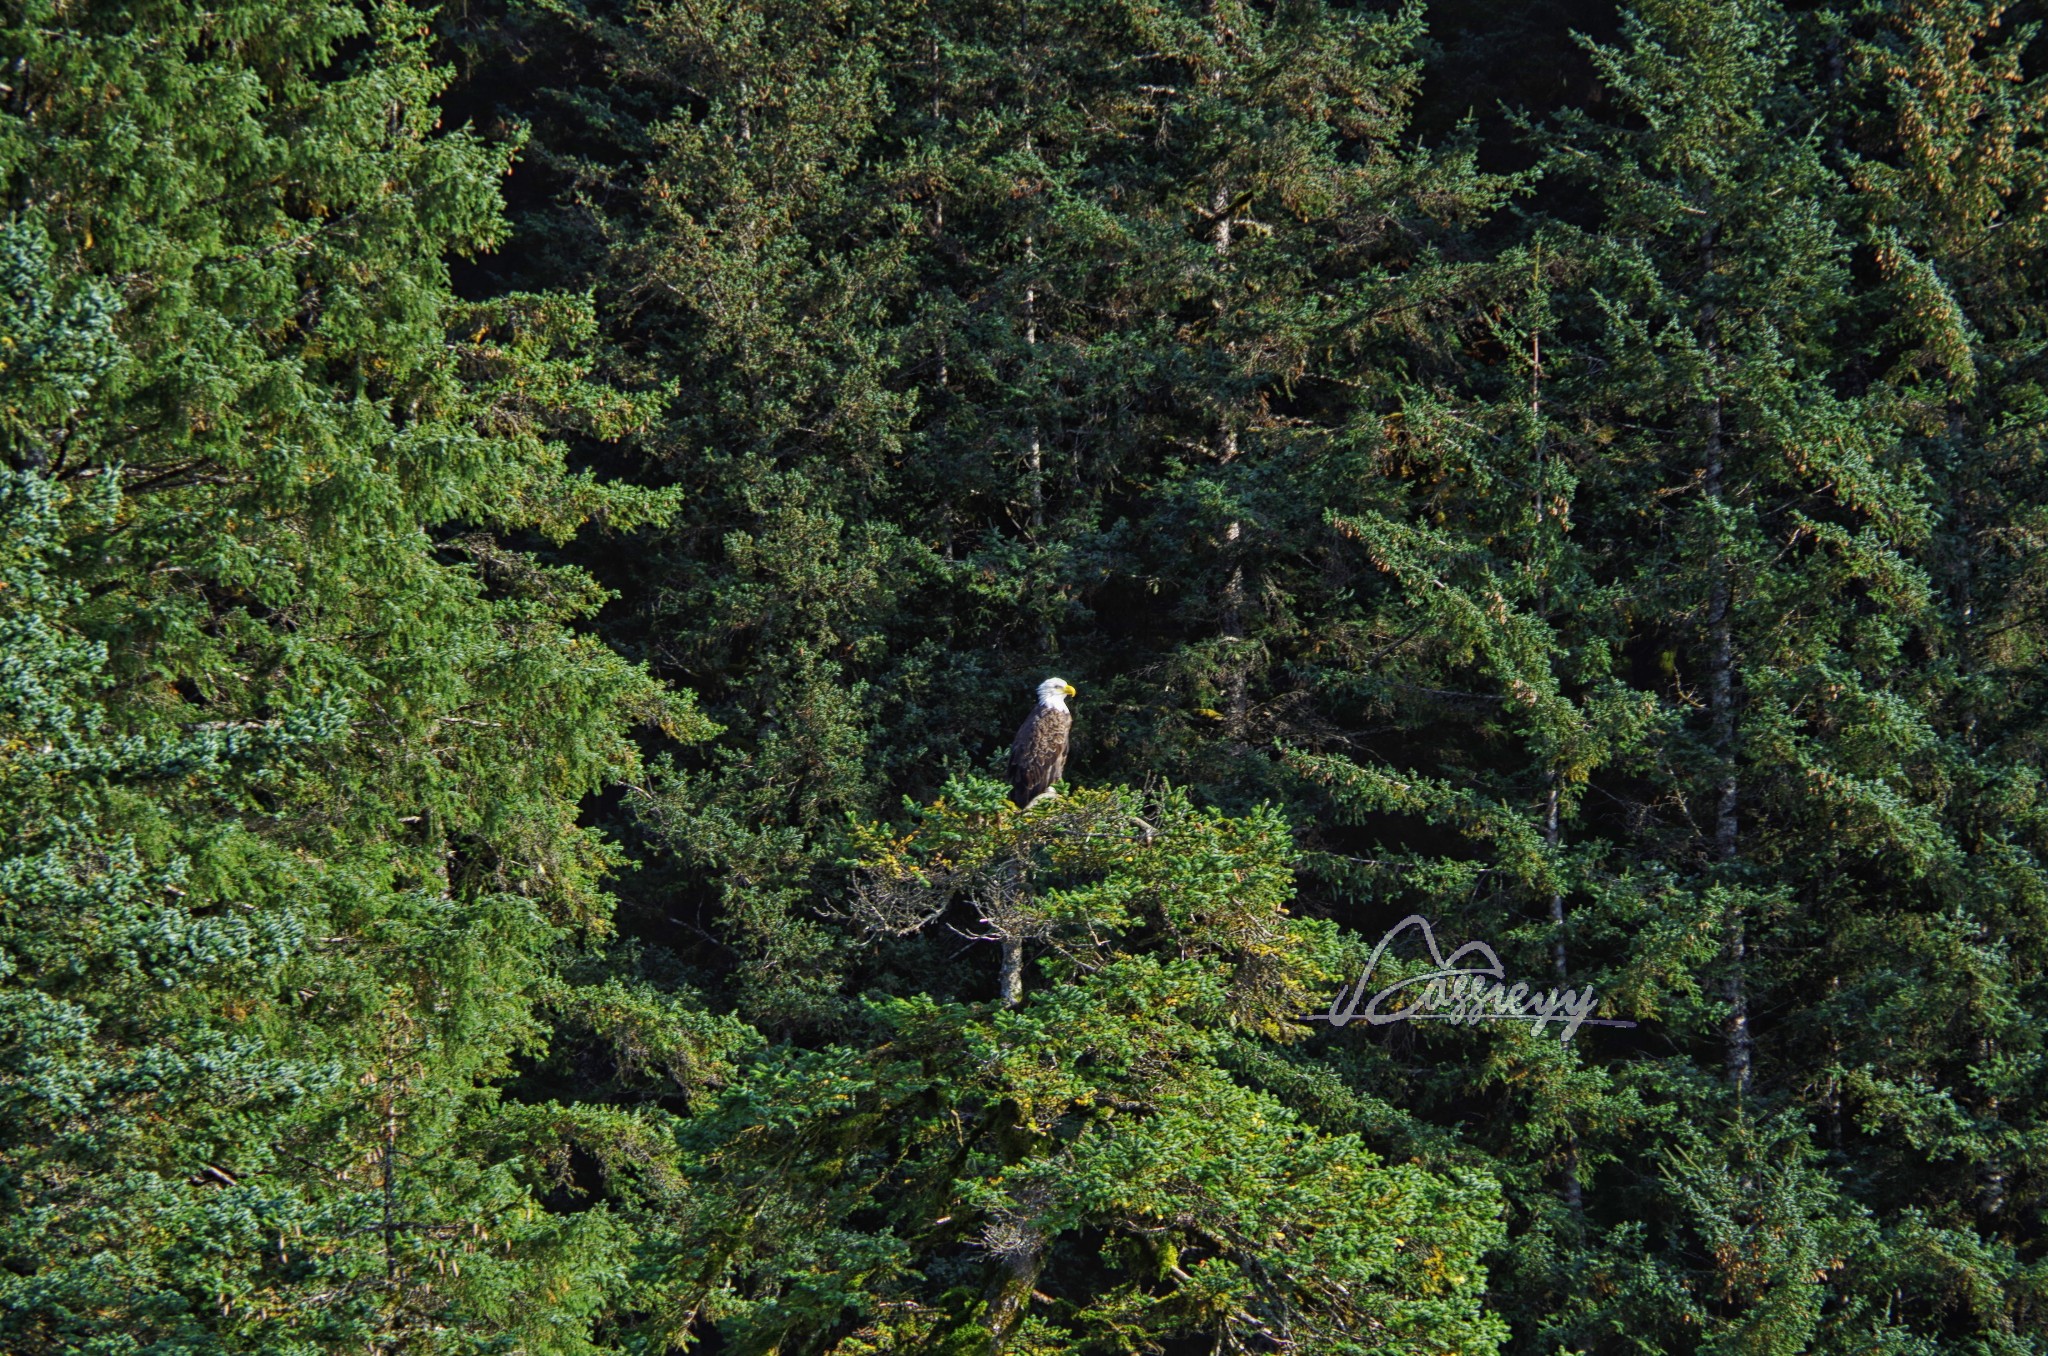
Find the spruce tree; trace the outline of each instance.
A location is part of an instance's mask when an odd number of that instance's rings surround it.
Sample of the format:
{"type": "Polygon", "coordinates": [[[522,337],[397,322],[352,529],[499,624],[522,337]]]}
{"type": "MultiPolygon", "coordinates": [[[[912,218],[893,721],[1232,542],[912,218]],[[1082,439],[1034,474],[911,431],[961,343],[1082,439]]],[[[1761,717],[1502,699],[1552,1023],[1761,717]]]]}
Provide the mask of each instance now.
{"type": "Polygon", "coordinates": [[[546,1214],[548,1136],[508,1113],[496,1088],[519,1054],[543,1043],[557,949],[605,930],[616,848],[578,820],[581,798],[637,771],[634,727],[661,725],[683,740],[708,732],[688,703],[572,628],[604,599],[586,576],[532,560],[516,533],[564,537],[597,515],[621,526],[662,516],[667,500],[567,472],[563,435],[613,436],[646,416],[643,404],[585,382],[589,308],[574,297],[529,295],[465,304],[451,294],[446,255],[493,245],[508,151],[438,128],[424,16],[403,6],[169,5],[31,5],[0,33],[10,82],[0,114],[5,438],[0,744],[0,1023],[0,1344],[20,1351],[589,1350],[591,1321],[617,1291],[624,1235],[606,1213],[546,1214]]]}
{"type": "Polygon", "coordinates": [[[1326,7],[873,5],[674,7],[650,14],[518,15],[546,40],[597,48],[607,78],[568,97],[536,96],[563,202],[530,218],[537,247],[584,226],[616,242],[593,278],[609,312],[614,374],[630,385],[682,378],[681,396],[649,443],[692,507],[631,566],[599,565],[641,604],[607,634],[705,696],[729,735],[665,782],[642,822],[677,865],[680,907],[649,905],[651,935],[676,944],[671,917],[738,948],[746,1011],[765,1024],[830,1023],[843,946],[806,915],[806,896],[829,889],[836,817],[903,791],[925,796],[1007,733],[1036,680],[1057,665],[1083,681],[1093,775],[1174,775],[1237,807],[1274,783],[1269,739],[1327,723],[1296,666],[1324,643],[1320,601],[1338,591],[1316,476],[1360,404],[1359,371],[1383,406],[1409,366],[1446,361],[1435,321],[1466,309],[1450,251],[1504,188],[1473,171],[1469,153],[1403,146],[1404,117],[1419,78],[1420,11],[1373,15],[1326,7]]]}
{"type": "Polygon", "coordinates": [[[1618,17],[1602,5],[876,0],[202,7],[17,4],[0,39],[0,1347],[30,1351],[1454,1351],[2035,1352],[2041,1339],[2042,610],[2043,87],[2032,7],[1989,0],[1650,0],[1618,17]],[[1634,1029],[1307,1022],[1409,913],[1496,948],[1515,978],[1592,989],[1634,1029]],[[988,776],[1043,676],[1079,685],[1067,785],[1023,811],[988,776]]]}
{"type": "Polygon", "coordinates": [[[1615,110],[1558,116],[1545,170],[1597,203],[1597,220],[1545,235],[1574,260],[1588,305],[1561,315],[1552,418],[1581,449],[1574,512],[1589,573],[1610,588],[1585,594],[1629,685],[1657,706],[1612,771],[1591,784],[1611,809],[1584,817],[1572,931],[1575,962],[1612,965],[1612,989],[1663,1033],[1664,1058],[1609,1062],[1606,1097],[1583,1110],[1584,1233],[1569,1215],[1527,1234],[1524,1249],[1559,1277],[1534,1336],[1594,1345],[1651,1337],[1662,1349],[1915,1350],[1968,1333],[1990,1341],[2013,1320],[1993,1306],[1956,1299],[1913,1259],[1932,1237],[1975,1259],[1954,1275],[2008,1276],[1982,1242],[1927,1214],[1932,1198],[1900,1194],[1926,1123],[1884,1113],[1909,1082],[1946,1104],[1968,1081],[1932,1050],[1958,1048],[1984,968],[1962,947],[1972,881],[1990,863],[1948,824],[1941,685],[1919,663],[1941,622],[1929,565],[1944,507],[1898,371],[1884,377],[1872,334],[1894,338],[1925,305],[1927,275],[1890,265],[1891,285],[1875,287],[1856,269],[1871,210],[1838,155],[1809,71],[1826,65],[1831,25],[1801,28],[1769,4],[1640,6],[1615,46],[1593,49],[1615,110]],[[1920,1070],[1911,1080],[1885,1072],[1903,1059],[1920,1070]]]}
{"type": "MultiPolygon", "coordinates": [[[[1287,916],[1293,850],[1285,824],[1271,809],[1238,819],[1195,808],[1183,792],[1080,789],[1019,812],[993,780],[964,778],[904,826],[855,825],[859,887],[842,917],[877,943],[939,930],[993,943],[1028,936],[1043,955],[1019,993],[976,1001],[921,992],[869,999],[860,1043],[773,1050],[679,1133],[692,1182],[659,1283],[672,1340],[702,1315],[732,1350],[1106,1352],[1195,1340],[1217,1348],[1374,1352],[1494,1349],[1501,1325],[1483,1311],[1481,1255],[1497,1236],[1495,1193],[1484,1173],[1382,1161],[1353,1134],[1323,1133],[1230,1071],[1227,1057],[1243,1045],[1299,1042],[1308,1028],[1298,1019],[1357,956],[1334,927],[1287,916]]],[[[992,967],[1003,947],[978,947],[992,967]]]]}

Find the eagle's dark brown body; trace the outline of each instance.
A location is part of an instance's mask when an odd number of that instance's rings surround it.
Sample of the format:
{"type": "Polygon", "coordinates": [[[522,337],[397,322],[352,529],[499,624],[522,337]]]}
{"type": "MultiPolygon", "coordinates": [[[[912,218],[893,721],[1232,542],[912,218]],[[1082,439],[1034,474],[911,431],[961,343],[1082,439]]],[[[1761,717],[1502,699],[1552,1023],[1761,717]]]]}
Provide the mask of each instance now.
{"type": "Polygon", "coordinates": [[[1015,735],[1009,758],[1009,773],[1012,786],[1011,800],[1020,807],[1025,807],[1047,792],[1061,779],[1067,755],[1072,719],[1059,692],[1048,694],[1041,688],[1040,701],[1015,735]]]}

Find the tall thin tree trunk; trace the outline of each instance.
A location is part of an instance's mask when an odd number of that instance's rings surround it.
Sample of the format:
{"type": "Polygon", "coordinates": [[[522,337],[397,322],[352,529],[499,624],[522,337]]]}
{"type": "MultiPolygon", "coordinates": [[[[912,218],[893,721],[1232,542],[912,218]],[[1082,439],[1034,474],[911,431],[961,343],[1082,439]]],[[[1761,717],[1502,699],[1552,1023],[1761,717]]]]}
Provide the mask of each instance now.
{"type": "MultiPolygon", "coordinates": [[[[1044,513],[1043,463],[1040,425],[1034,412],[1029,434],[1026,460],[1030,511],[1030,525],[1034,534],[1043,531],[1044,513]]],[[[1037,340],[1036,307],[1036,282],[1027,284],[1024,300],[1025,334],[1027,349],[1034,363],[1037,340]]],[[[1027,265],[1036,261],[1033,237],[1026,236],[1025,251],[1027,265]]]]}
{"type": "MultiPolygon", "coordinates": [[[[1709,563],[1711,574],[1706,618],[1709,645],[1708,692],[1711,737],[1721,769],[1715,792],[1713,848],[1716,862],[1732,866],[1739,854],[1739,787],[1737,768],[1735,693],[1736,654],[1733,633],[1731,563],[1717,544],[1709,563]]],[[[1723,935],[1727,970],[1722,993],[1729,1009],[1724,1028],[1726,1073],[1737,1092],[1747,1091],[1751,1076],[1753,1047],[1746,980],[1746,918],[1741,904],[1731,904],[1723,935]]],[[[1705,447],[1704,490],[1709,504],[1718,507],[1722,503],[1725,448],[1722,405],[1718,396],[1709,403],[1704,414],[1705,447]]]]}
{"type": "MultiPolygon", "coordinates": [[[[1834,1067],[1840,1064],[1842,1048],[1838,1032],[1830,1031],[1828,1047],[1830,1068],[1822,1099],[1828,1146],[1837,1152],[1841,1150],[1843,1141],[1842,1090],[1839,1074],[1834,1067]]],[[[1828,998],[1830,1007],[1839,1002],[1840,976],[1830,976],[1828,998]]]]}
{"type": "MultiPolygon", "coordinates": [[[[1540,341],[1540,329],[1532,325],[1530,340],[1530,365],[1529,410],[1531,432],[1536,444],[1536,463],[1532,496],[1533,517],[1539,532],[1537,540],[1541,540],[1540,529],[1545,520],[1545,500],[1547,489],[1545,472],[1547,444],[1541,413],[1542,363],[1540,341]]],[[[1541,250],[1539,244],[1534,255],[1533,269],[1537,286],[1541,283],[1541,250]]]]}
{"type": "MultiPolygon", "coordinates": [[[[1532,554],[1548,547],[1544,526],[1548,520],[1546,500],[1548,489],[1545,473],[1547,445],[1541,410],[1542,364],[1540,330],[1532,326],[1530,337],[1528,407],[1530,435],[1534,442],[1536,463],[1532,492],[1532,554]]],[[[1575,1131],[1566,1130],[1558,1183],[1561,1198],[1575,1216],[1583,1213],[1583,1190],[1578,1172],[1579,1148],[1575,1131]]],[[[1561,839],[1562,772],[1554,762],[1546,771],[1543,823],[1544,840],[1554,862],[1561,839]]],[[[1549,897],[1548,911],[1553,930],[1552,951],[1553,970],[1560,987],[1566,982],[1568,965],[1564,891],[1554,887],[1549,897]]],[[[1548,582],[1539,578],[1536,582],[1538,605],[1547,610],[1549,602],[1548,582]]],[[[1532,284],[1541,286],[1541,250],[1535,256],[1532,284]]]]}
{"type": "Polygon", "coordinates": [[[1001,939],[1000,1003],[1003,1007],[1013,1009],[1021,1006],[1023,995],[1023,936],[1015,933],[1005,933],[1001,939]]]}
{"type": "MultiPolygon", "coordinates": [[[[1222,637],[1230,646],[1226,661],[1225,725],[1227,737],[1235,743],[1244,743],[1247,731],[1248,709],[1248,662],[1240,651],[1243,644],[1244,574],[1242,564],[1233,562],[1224,590],[1221,623],[1222,637]]],[[[1234,521],[1226,526],[1225,550],[1233,553],[1237,550],[1241,534],[1241,524],[1234,521]]]]}
{"type": "MultiPolygon", "coordinates": [[[[1725,868],[1734,865],[1739,853],[1739,794],[1735,680],[1736,658],[1733,629],[1732,566],[1719,540],[1718,532],[1707,563],[1710,574],[1706,619],[1708,638],[1708,697],[1711,738],[1721,770],[1715,789],[1713,845],[1714,860],[1725,868]]],[[[1725,975],[1722,994],[1729,1010],[1723,1026],[1726,1076],[1739,1095],[1747,1091],[1751,1076],[1753,1048],[1746,977],[1747,938],[1745,910],[1739,901],[1730,905],[1724,928],[1725,975]]],[[[1725,427],[1722,398],[1716,393],[1701,411],[1704,450],[1703,491],[1710,510],[1718,513],[1724,498],[1725,427]]],[[[1710,300],[1700,310],[1699,331],[1710,369],[1718,369],[1717,304],[1710,300]]],[[[1709,223],[1702,238],[1701,257],[1703,286],[1712,279],[1715,264],[1717,227],[1709,223]]]]}
{"type": "MultiPolygon", "coordinates": [[[[1976,526],[1974,519],[1971,486],[1966,478],[1955,497],[1955,529],[1958,545],[1952,597],[1958,624],[1955,645],[1956,662],[1965,675],[1975,670],[1976,624],[1974,559],[1976,526]]],[[[1965,747],[1974,753],[1977,747],[1978,715],[1973,703],[1965,714],[1963,728],[1965,747]]],[[[1958,442],[1969,435],[1966,420],[1959,414],[1952,414],[1948,427],[1950,438],[1958,442]]]]}
{"type": "MultiPolygon", "coordinates": [[[[388,1282],[396,1283],[398,1276],[398,1265],[395,1246],[397,1227],[397,1196],[396,1151],[399,1129],[395,1094],[386,1093],[384,1109],[385,1114],[384,1137],[380,1161],[383,1248],[388,1282]]],[[[395,1083],[395,1070],[391,1073],[395,1083]]]]}
{"type": "MultiPolygon", "coordinates": [[[[1987,1153],[1977,1168],[1978,1191],[1976,1205],[1980,1221],[1988,1227],[2001,1222],[2006,1208],[2008,1174],[2001,1154],[1987,1153]]],[[[1986,1034],[1976,1042],[1976,1056],[1979,1063],[1988,1067],[1997,1056],[1997,1040],[1986,1034]]],[[[1994,1094],[1982,1100],[1981,1113],[1986,1120],[1997,1121],[2000,1110],[2000,1099],[1994,1094]]]]}
{"type": "MultiPolygon", "coordinates": [[[[1975,527],[1968,484],[1958,496],[1955,523],[1959,541],[1953,598],[1960,631],[1955,651],[1958,670],[1965,676],[1974,674],[1976,654],[1973,539],[1975,527]]],[[[1988,1227],[2000,1221],[2005,1212],[2009,1174],[2003,1155],[1994,1150],[1986,1154],[1976,1169],[1978,1188],[1976,1207],[1981,1222],[1988,1227]]],[[[1985,1032],[1975,1042],[1975,1058],[1980,1065],[1989,1068],[1998,1050],[1996,1038],[1985,1032]]],[[[1964,746],[1974,754],[1978,743],[1978,715],[1973,709],[1966,714],[1963,725],[1964,746]]],[[[2000,1115],[2001,1100],[1994,1092],[1979,1101],[1979,1116],[1995,1123],[2000,1115]]],[[[1967,428],[1960,416],[1950,418],[1950,437],[1961,439],[1967,428]]]]}
{"type": "MultiPolygon", "coordinates": [[[[1231,561],[1221,601],[1220,637],[1225,643],[1225,735],[1235,744],[1242,744],[1246,738],[1248,714],[1248,658],[1244,652],[1245,579],[1241,559],[1242,523],[1234,520],[1225,526],[1224,549],[1231,561]]],[[[1228,253],[1233,241],[1231,199],[1228,189],[1219,184],[1212,199],[1214,249],[1219,259],[1228,253]]],[[[1221,414],[1218,443],[1218,459],[1226,465],[1235,459],[1240,446],[1230,410],[1221,414]]],[[[1211,301],[1220,318],[1226,306],[1220,292],[1211,301]]]]}
{"type": "MultiPolygon", "coordinates": [[[[1578,1172],[1578,1145],[1575,1132],[1567,1132],[1559,1183],[1561,1198],[1575,1214],[1583,1211],[1583,1191],[1578,1172]]],[[[1554,973],[1561,986],[1565,982],[1567,969],[1567,948],[1564,932],[1565,919],[1564,896],[1561,890],[1554,889],[1549,899],[1549,913],[1553,928],[1552,956],[1554,973]]],[[[1545,804],[1544,832],[1546,846],[1554,852],[1561,840],[1561,775],[1554,767],[1548,774],[1545,804]]]]}
{"type": "MultiPolygon", "coordinates": [[[[1564,897],[1561,891],[1554,889],[1549,901],[1549,915],[1553,925],[1552,961],[1555,974],[1560,981],[1566,979],[1567,963],[1567,949],[1564,932],[1565,918],[1564,897]]],[[[1560,820],[1560,775],[1554,767],[1548,774],[1547,783],[1544,833],[1546,845],[1554,851],[1560,842],[1561,829],[1560,820]]]]}

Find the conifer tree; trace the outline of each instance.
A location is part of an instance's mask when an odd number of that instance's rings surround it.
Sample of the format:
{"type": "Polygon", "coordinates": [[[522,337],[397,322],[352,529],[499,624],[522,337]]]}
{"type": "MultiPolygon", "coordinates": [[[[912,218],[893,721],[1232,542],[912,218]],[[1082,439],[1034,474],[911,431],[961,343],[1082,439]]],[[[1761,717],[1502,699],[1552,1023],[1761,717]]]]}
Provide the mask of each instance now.
{"type": "Polygon", "coordinates": [[[437,128],[424,18],[404,6],[31,5],[0,33],[9,74],[0,132],[4,450],[0,690],[0,1195],[0,1345],[19,1351],[588,1350],[591,1322],[616,1289],[624,1236],[607,1214],[538,1212],[550,1143],[507,1118],[495,1084],[542,1038],[556,949],[605,928],[616,848],[577,820],[582,797],[638,769],[633,727],[659,723],[683,740],[708,732],[688,703],[571,627],[604,597],[581,573],[539,565],[506,536],[660,518],[668,501],[566,472],[563,434],[613,436],[646,415],[642,404],[584,382],[591,312],[577,298],[533,295],[465,305],[451,295],[445,255],[496,242],[506,150],[437,128]]]}
{"type": "Polygon", "coordinates": [[[879,941],[943,928],[972,937],[1030,936],[1044,956],[1021,995],[966,1001],[919,992],[868,1000],[861,1043],[774,1051],[681,1132],[692,1192],[659,1284],[671,1325],[708,1315],[731,1350],[1095,1351],[1197,1339],[1219,1348],[1362,1352],[1493,1349],[1501,1326],[1480,1309],[1481,1255],[1496,1235],[1494,1194],[1483,1174],[1380,1161],[1354,1135],[1322,1133],[1230,1073],[1224,1056],[1244,1042],[1297,1042],[1307,1029],[1298,1019],[1352,955],[1336,928],[1287,916],[1292,851],[1285,825],[1270,809],[1237,820],[1194,808],[1183,793],[1082,789],[1019,812],[991,779],[955,780],[904,829],[860,823],[854,833],[862,889],[848,903],[847,921],[879,941]]]}
{"type": "MultiPolygon", "coordinates": [[[[1546,169],[1599,204],[1597,222],[1548,236],[1577,260],[1588,307],[1562,318],[1553,411],[1584,448],[1574,508],[1589,570],[1623,676],[1658,707],[1618,767],[1593,783],[1618,812],[1590,822],[1577,873],[1582,961],[1611,963],[1615,991],[1670,1035],[1673,1059],[1608,1064],[1607,1142],[1581,1141],[1596,1166],[1585,1183],[1586,1241],[1555,1251],[1571,1229],[1532,1230],[1563,1275],[1600,1275],[1591,1291],[1559,1285],[1547,1326],[1561,1340],[1595,1344],[1651,1333],[1664,1349],[1913,1349],[1961,1330],[1992,1332],[2011,1320],[1988,1306],[1934,1296],[1902,1310],[1896,1296],[1932,1226],[1924,1207],[1872,1188],[1919,1132],[1883,1123],[1897,1045],[1917,1064],[1952,1037],[1895,1035],[1903,1013],[1968,1012],[1950,985],[1982,970],[1951,942],[1976,851],[1944,823],[1939,697],[1908,662],[1939,622],[1927,554],[1942,515],[1930,492],[1935,478],[1896,381],[1872,381],[1869,317],[1911,295],[1925,277],[1873,293],[1855,273],[1853,247],[1867,219],[1834,164],[1792,21],[1771,5],[1641,5],[1614,47],[1593,49],[1617,111],[1559,116],[1546,169]],[[1898,945],[1926,937],[1903,965],[1898,945]]],[[[1999,1272],[1989,1258],[1960,1269],[1982,1283],[1999,1272]]],[[[1947,1234],[1966,1256],[1984,1245],[1947,1234]]]]}
{"type": "Polygon", "coordinates": [[[0,32],[0,1264],[0,1346],[12,1351],[1055,1352],[2036,1352],[2042,1342],[2043,687],[2042,240],[2048,100],[2032,3],[1930,0],[1345,5],[1334,0],[610,0],[464,5],[25,2],[0,32]],[[1563,1041],[1510,1024],[1308,1024],[1391,924],[1416,912],[1532,983],[1592,986],[1610,1026],[1563,1041]],[[1067,785],[1022,811],[986,775],[1046,673],[1079,685],[1067,785]]]}
{"type": "Polygon", "coordinates": [[[644,806],[643,823],[680,868],[686,898],[709,867],[716,894],[659,911],[739,948],[746,1011],[767,1025],[831,1022],[830,986],[846,954],[803,903],[830,888],[836,816],[898,789],[929,795],[944,772],[979,759],[1055,661],[1083,678],[1095,766],[1193,778],[1225,804],[1247,805],[1274,776],[1263,748],[1273,735],[1326,723],[1294,666],[1322,643],[1317,606],[1334,592],[1317,475],[1357,404],[1360,370],[1383,398],[1405,365],[1444,359],[1433,321],[1466,305],[1447,252],[1500,192],[1460,151],[1433,153],[1400,145],[1418,74],[1419,10],[1375,16],[1327,7],[952,5],[747,6],[675,6],[643,19],[597,10],[564,31],[609,53],[610,81],[545,110],[570,206],[535,222],[536,242],[583,224],[617,242],[593,276],[614,319],[615,372],[630,385],[690,375],[652,445],[694,507],[618,580],[642,607],[607,633],[711,700],[729,735],[644,806]]]}

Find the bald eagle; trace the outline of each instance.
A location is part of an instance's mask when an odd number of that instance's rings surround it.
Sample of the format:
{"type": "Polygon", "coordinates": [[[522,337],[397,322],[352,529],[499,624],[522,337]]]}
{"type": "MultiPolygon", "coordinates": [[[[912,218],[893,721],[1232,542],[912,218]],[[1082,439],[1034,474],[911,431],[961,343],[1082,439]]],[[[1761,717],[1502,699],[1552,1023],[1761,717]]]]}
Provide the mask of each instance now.
{"type": "Polygon", "coordinates": [[[1037,705],[1018,730],[1010,751],[1009,772],[1012,785],[1011,800],[1020,807],[1026,807],[1050,792],[1053,785],[1061,779],[1068,749],[1071,718],[1065,699],[1076,694],[1076,688],[1059,677],[1049,677],[1037,686],[1037,705]]]}

